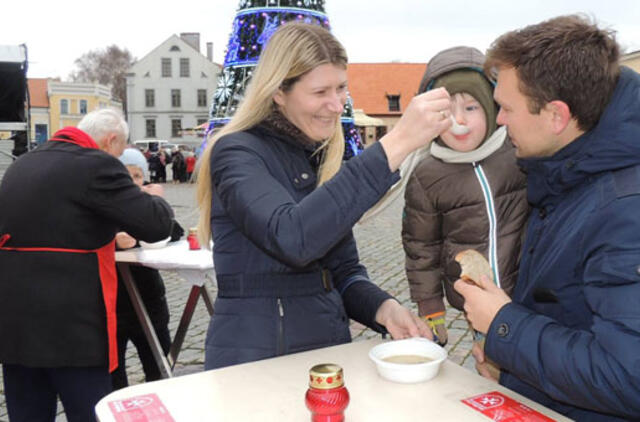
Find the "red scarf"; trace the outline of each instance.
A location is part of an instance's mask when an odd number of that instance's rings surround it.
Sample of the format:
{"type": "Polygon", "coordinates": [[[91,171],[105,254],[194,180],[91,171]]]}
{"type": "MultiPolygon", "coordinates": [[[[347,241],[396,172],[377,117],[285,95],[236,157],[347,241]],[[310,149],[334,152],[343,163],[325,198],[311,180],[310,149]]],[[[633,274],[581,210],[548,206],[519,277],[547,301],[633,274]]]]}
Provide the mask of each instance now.
{"type": "Polygon", "coordinates": [[[57,131],[49,141],[56,141],[73,143],[82,147],[87,148],[99,149],[97,144],[88,134],[81,130],[74,127],[69,126],[61,129],[57,131]]]}

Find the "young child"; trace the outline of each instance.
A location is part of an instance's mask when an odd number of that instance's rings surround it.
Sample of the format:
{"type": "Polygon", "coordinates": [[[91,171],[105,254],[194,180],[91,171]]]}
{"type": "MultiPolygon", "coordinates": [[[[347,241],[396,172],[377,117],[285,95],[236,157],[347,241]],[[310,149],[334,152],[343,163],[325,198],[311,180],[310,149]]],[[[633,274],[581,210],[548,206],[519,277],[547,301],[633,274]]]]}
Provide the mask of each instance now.
{"type": "Polygon", "coordinates": [[[521,245],[521,236],[528,214],[526,195],[525,176],[518,168],[512,144],[507,140],[506,128],[496,128],[497,107],[493,99],[493,86],[482,70],[484,56],[478,49],[467,47],[456,47],[439,52],[429,63],[419,89],[420,93],[439,87],[445,87],[453,99],[451,114],[462,127],[459,131],[452,127],[431,144],[429,156],[420,162],[410,176],[406,187],[402,234],[406,258],[406,269],[412,301],[417,302],[419,314],[429,322],[441,345],[446,344],[448,337],[445,325],[445,305],[443,299],[443,290],[449,303],[458,310],[463,310],[463,299],[453,288],[453,283],[459,278],[460,268],[454,258],[457,253],[466,249],[476,249],[486,257],[492,266],[494,281],[510,294],[516,281],[521,245]]]}
{"type": "MultiPolygon", "coordinates": [[[[125,358],[128,340],[132,341],[137,350],[147,382],[160,379],[161,375],[154,358],[150,347],[145,336],[120,275],[118,273],[117,312],[117,337],[119,366],[112,374],[112,385],[114,390],[128,386],[125,358]]],[[[142,266],[131,266],[131,272],[165,355],[169,352],[171,341],[168,327],[169,317],[169,310],[165,295],[164,283],[158,271],[154,269],[142,266]]],[[[134,182],[142,188],[149,175],[147,162],[143,154],[136,149],[128,148],[123,153],[120,159],[128,170],[134,182]]],[[[118,249],[127,249],[137,245],[137,241],[125,232],[119,232],[116,237],[116,245],[118,249]]],[[[177,240],[182,236],[183,230],[175,220],[171,240],[177,240]]]]}

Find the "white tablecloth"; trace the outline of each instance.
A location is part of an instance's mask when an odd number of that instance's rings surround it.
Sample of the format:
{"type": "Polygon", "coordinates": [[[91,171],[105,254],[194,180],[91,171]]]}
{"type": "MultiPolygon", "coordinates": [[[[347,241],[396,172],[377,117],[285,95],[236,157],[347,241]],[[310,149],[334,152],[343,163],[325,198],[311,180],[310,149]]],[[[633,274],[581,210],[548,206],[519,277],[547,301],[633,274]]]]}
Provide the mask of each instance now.
{"type": "Polygon", "coordinates": [[[113,392],[101,400],[95,408],[99,422],[114,422],[116,418],[108,403],[123,400],[130,404],[132,398],[155,393],[173,419],[157,418],[162,421],[173,420],[177,422],[222,421],[300,422],[310,420],[310,411],[305,407],[304,396],[308,386],[308,370],[315,364],[331,362],[343,366],[345,383],[350,392],[351,400],[345,414],[347,421],[387,422],[446,421],[490,421],[486,416],[464,404],[461,400],[481,394],[497,391],[557,421],[570,420],[510,390],[457,365],[448,360],[444,362],[438,375],[430,381],[414,384],[397,384],[379,377],[373,364],[368,357],[369,349],[383,340],[374,339],[275,358],[133,386],[113,392]]]}
{"type": "Polygon", "coordinates": [[[176,272],[192,284],[198,286],[202,286],[208,277],[215,284],[215,274],[213,270],[213,260],[211,250],[206,249],[194,250],[190,250],[187,241],[183,240],[175,242],[170,242],[166,247],[158,249],[151,249],[135,248],[116,252],[116,261],[121,262],[134,263],[161,270],[171,270],[176,272]]]}
{"type": "Polygon", "coordinates": [[[148,267],[165,270],[184,269],[189,269],[204,270],[213,268],[212,250],[203,249],[197,250],[189,250],[188,242],[184,240],[175,242],[170,242],[166,247],[158,249],[151,249],[135,248],[116,252],[116,261],[125,262],[138,263],[148,267]]]}

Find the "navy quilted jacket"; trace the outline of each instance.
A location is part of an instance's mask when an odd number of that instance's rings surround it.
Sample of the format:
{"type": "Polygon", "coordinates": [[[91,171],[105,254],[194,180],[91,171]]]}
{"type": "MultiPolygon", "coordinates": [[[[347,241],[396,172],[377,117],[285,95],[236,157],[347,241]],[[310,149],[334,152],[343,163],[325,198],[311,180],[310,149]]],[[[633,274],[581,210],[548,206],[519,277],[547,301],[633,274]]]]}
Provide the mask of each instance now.
{"type": "Polygon", "coordinates": [[[375,323],[375,314],[380,304],[390,296],[371,283],[364,267],[360,264],[352,227],[367,209],[377,202],[399,176],[389,171],[385,153],[378,143],[344,164],[338,174],[317,189],[316,169],[310,150],[294,139],[259,128],[232,134],[218,140],[211,154],[211,173],[213,190],[211,224],[214,243],[214,260],[219,291],[206,342],[205,368],[209,369],[351,341],[347,318],[352,318],[381,332],[383,328],[375,323]],[[323,269],[331,281],[332,290],[318,289],[323,269]]]}
{"type": "Polygon", "coordinates": [[[528,226],[518,279],[511,303],[502,308],[490,326],[486,344],[486,353],[503,367],[502,384],[579,421],[605,421],[640,419],[640,75],[624,67],[617,86],[609,104],[596,127],[549,158],[520,160],[528,173],[528,198],[533,207],[528,226]]]}

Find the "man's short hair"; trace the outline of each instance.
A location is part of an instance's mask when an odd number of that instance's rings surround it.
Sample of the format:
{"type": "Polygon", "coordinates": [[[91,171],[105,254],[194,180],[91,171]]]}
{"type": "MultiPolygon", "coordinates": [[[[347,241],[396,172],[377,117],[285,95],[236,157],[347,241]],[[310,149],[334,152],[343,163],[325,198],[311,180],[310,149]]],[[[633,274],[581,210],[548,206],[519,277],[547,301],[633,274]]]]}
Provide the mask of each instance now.
{"type": "Polygon", "coordinates": [[[127,124],[121,111],[114,108],[102,108],[91,112],[84,116],[77,126],[77,128],[87,133],[97,142],[110,133],[116,133],[126,141],[129,135],[129,129],[127,124]]]}
{"type": "Polygon", "coordinates": [[[587,131],[595,126],[611,98],[620,73],[619,64],[619,47],[615,39],[615,31],[600,29],[589,18],[579,15],[569,15],[558,17],[517,30],[506,33],[493,42],[487,53],[485,68],[487,74],[493,74],[501,68],[515,68],[519,81],[519,89],[528,99],[530,113],[538,114],[547,103],[558,99],[566,103],[581,130],[587,131]]]}

